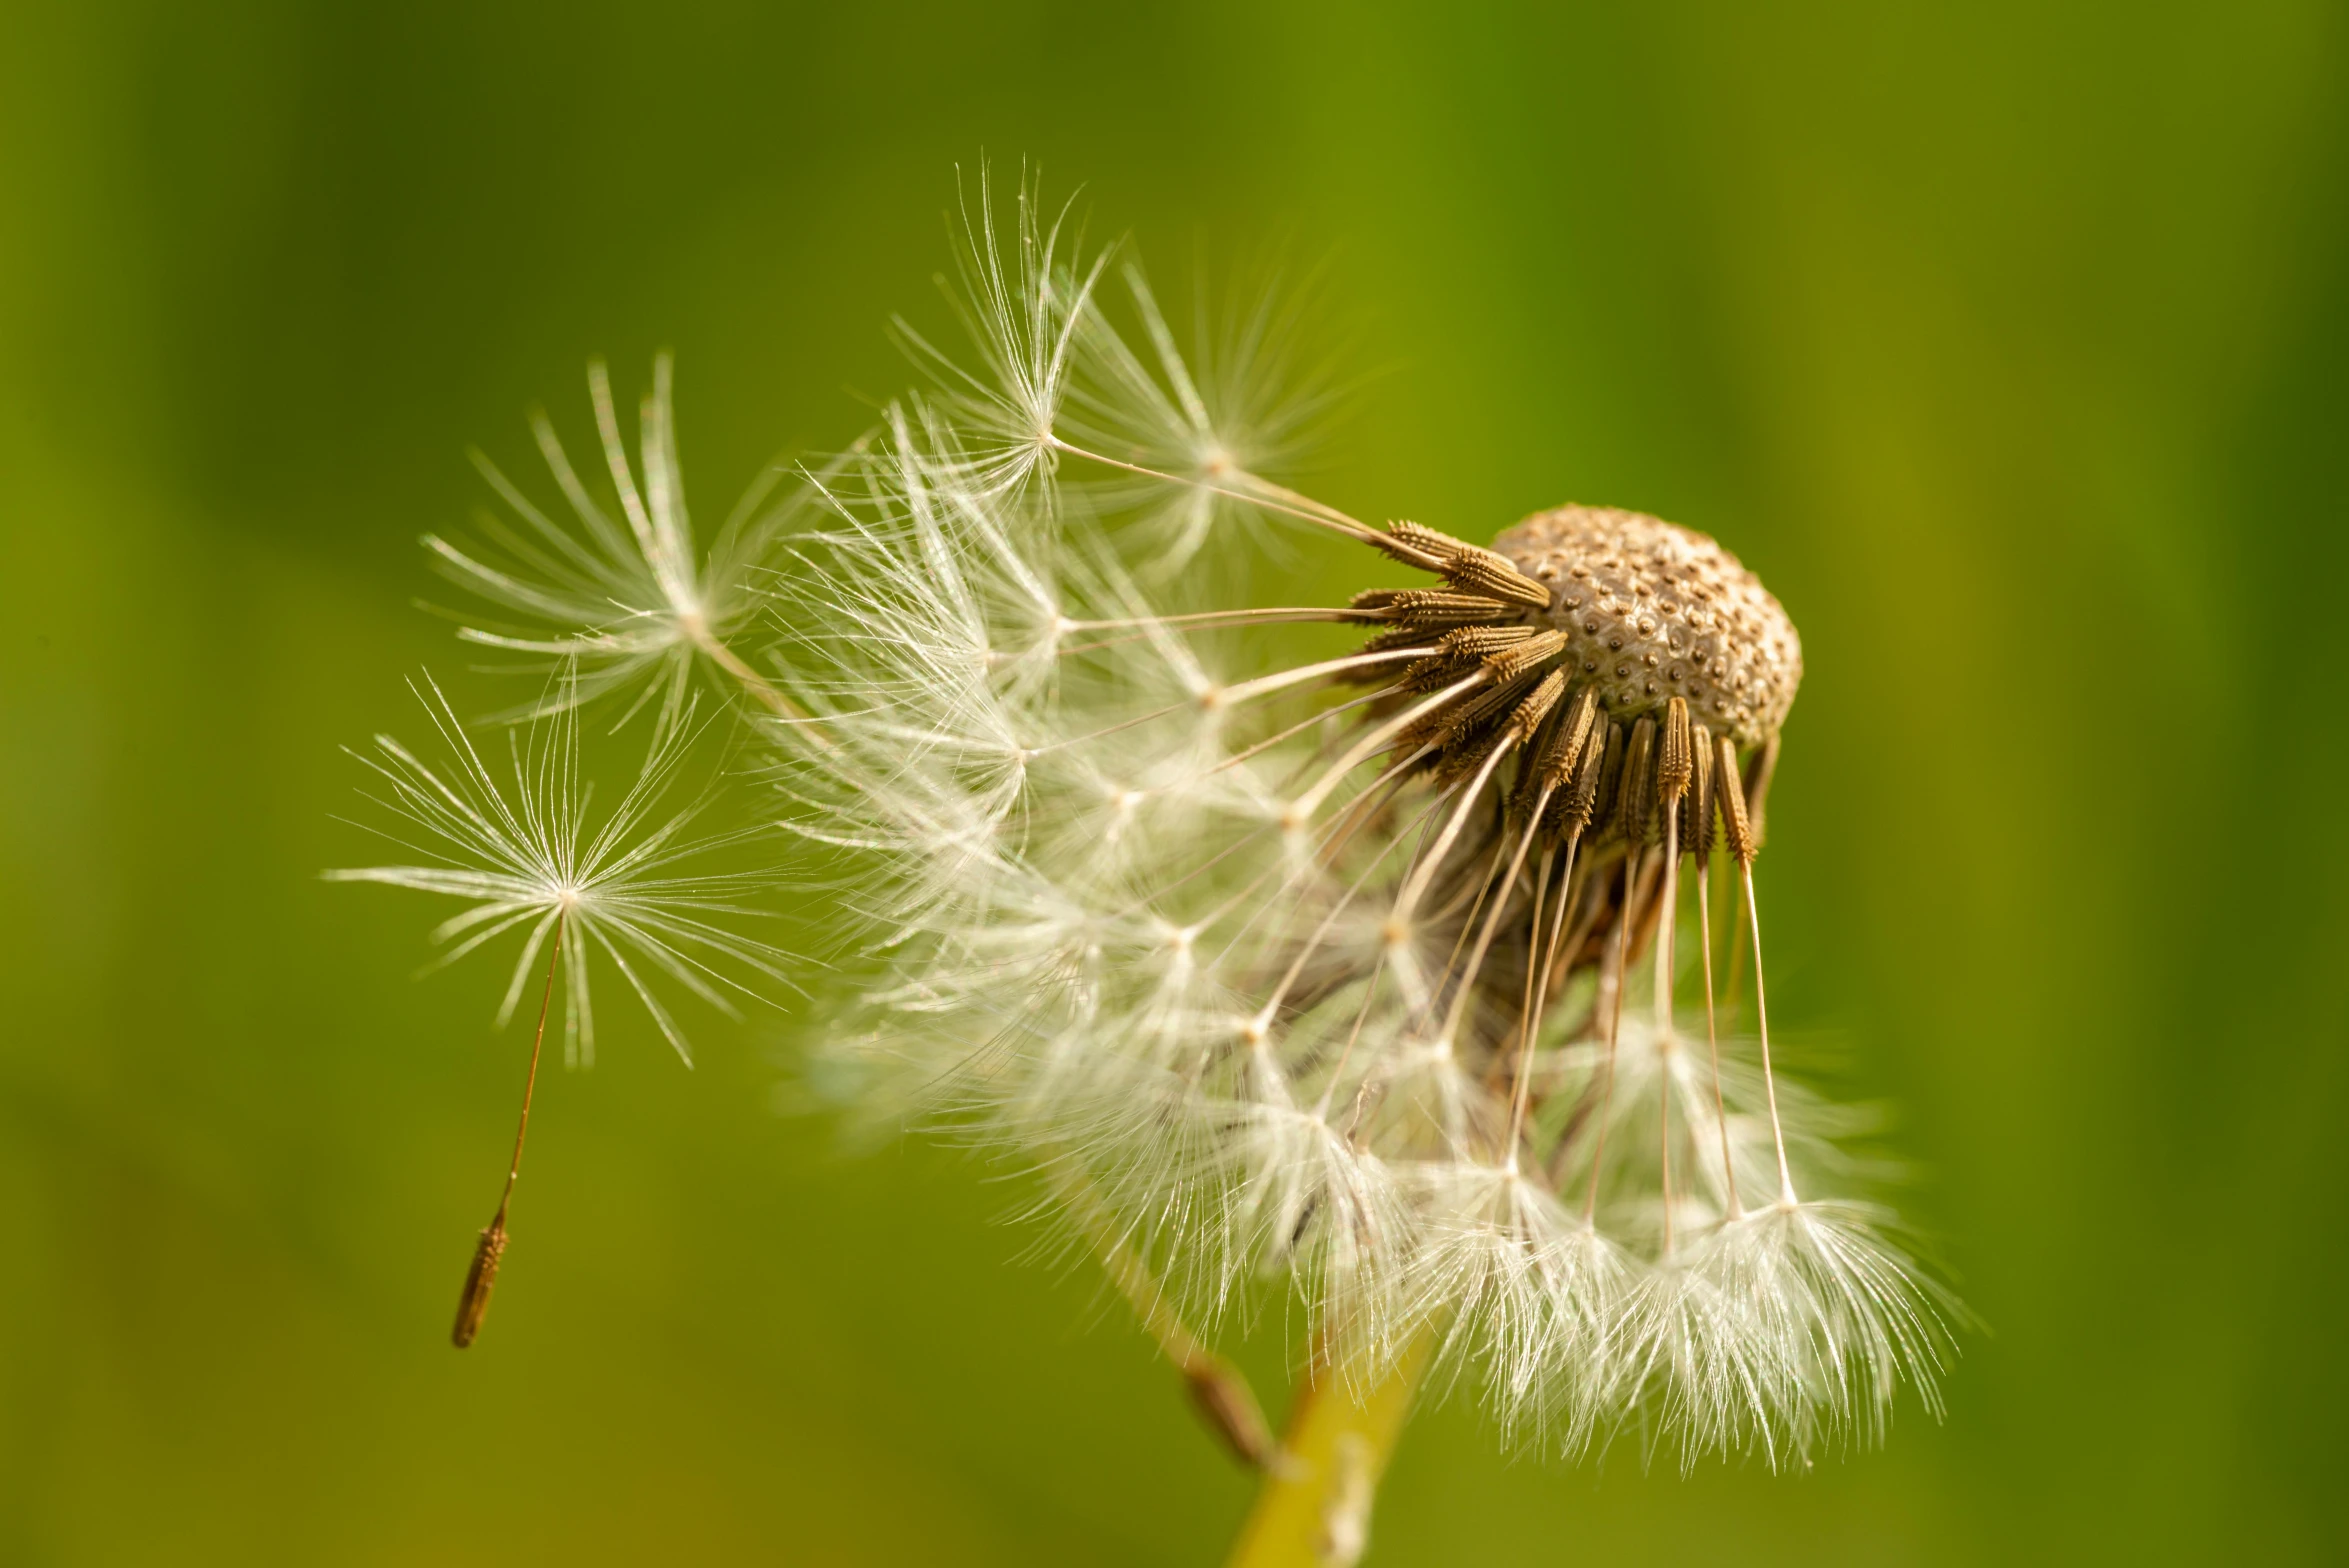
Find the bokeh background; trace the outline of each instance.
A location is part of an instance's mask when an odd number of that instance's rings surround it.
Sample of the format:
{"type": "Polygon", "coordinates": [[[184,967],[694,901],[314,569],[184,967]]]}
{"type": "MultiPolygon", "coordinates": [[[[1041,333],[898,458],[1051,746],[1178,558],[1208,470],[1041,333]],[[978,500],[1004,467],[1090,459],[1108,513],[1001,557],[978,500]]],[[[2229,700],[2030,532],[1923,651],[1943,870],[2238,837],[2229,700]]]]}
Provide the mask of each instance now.
{"type": "MultiPolygon", "coordinates": [[[[491,1033],[492,967],[416,981],[429,901],[314,878],[365,855],[340,744],[419,722],[402,679],[427,663],[476,699],[468,658],[410,601],[434,590],[414,541],[480,502],[469,442],[526,469],[529,403],[583,431],[582,363],[602,351],[631,393],[657,347],[677,350],[688,483],[710,517],[778,451],[842,442],[907,374],[881,330],[892,309],[933,313],[957,165],[1030,163],[1163,267],[1277,247],[1315,263],[1368,386],[1315,483],[1343,506],[1479,534],[1565,498],[1643,507],[1715,532],[1760,570],[1801,622],[1810,658],[1765,859],[1777,1013],[1844,1091],[1893,1103],[1921,1217],[1992,1332],[1968,1338],[1943,1426],[1908,1408],[1887,1447],[1793,1478],[1506,1461],[1472,1408],[1440,1407],[1414,1425],[1381,1503],[1373,1563],[2317,1563],[2347,1559],[2349,977],[2340,706],[2349,604],[2349,17],[2317,0],[2204,5],[958,5],[28,3],[11,6],[0,90],[0,1554],[15,1563],[1212,1563],[1250,1491],[1196,1428],[1147,1344],[1086,1274],[1025,1261],[1016,1176],[918,1141],[864,1150],[776,1103],[788,1016],[704,1028],[692,1073],[615,1008],[600,1067],[545,1083],[513,1254],[483,1343],[459,1357],[442,1336],[509,1130],[521,1039],[491,1033]]],[[[1247,1353],[1269,1388],[1291,1354],[1274,1325],[1247,1353]]]]}

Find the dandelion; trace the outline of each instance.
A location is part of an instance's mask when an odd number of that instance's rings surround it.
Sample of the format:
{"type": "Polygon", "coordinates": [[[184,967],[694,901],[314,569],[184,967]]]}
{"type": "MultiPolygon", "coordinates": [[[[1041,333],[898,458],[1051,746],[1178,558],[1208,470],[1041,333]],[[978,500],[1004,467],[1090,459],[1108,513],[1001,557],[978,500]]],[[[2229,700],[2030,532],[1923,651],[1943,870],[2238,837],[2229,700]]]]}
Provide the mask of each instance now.
{"type": "MultiPolygon", "coordinates": [[[[1714,540],[1640,513],[1572,505],[1532,516],[1483,546],[1411,522],[1369,525],[1232,465],[1208,476],[1100,439],[1106,421],[1066,389],[1126,385],[1135,426],[1167,417],[1098,305],[1099,263],[1062,262],[1023,202],[1018,269],[979,267],[982,363],[955,397],[901,406],[778,593],[787,689],[808,718],[775,727],[780,744],[820,728],[789,764],[794,827],[850,864],[877,979],[830,1035],[870,1097],[970,1120],[1048,1164],[1186,1311],[1208,1325],[1247,1309],[1267,1275],[1288,1280],[1314,1318],[1317,1378],[1363,1399],[1398,1376],[1473,1377],[1508,1430],[1576,1453],[1628,1433],[1680,1451],[1802,1464],[1824,1443],[1876,1438],[1903,1383],[1933,1405],[1953,1307],[1869,1209],[1815,1191],[1838,1166],[1830,1118],[1785,1084],[1770,1041],[1755,874],[1767,790],[1803,667],[1799,636],[1778,601],[1714,540]],[[1151,554],[1064,497],[1086,465],[1181,492],[1205,490],[1347,537],[1418,580],[1324,605],[1261,610],[1193,606],[1151,554]],[[1732,946],[1753,969],[1750,1041],[1717,977],[1732,946]],[[1351,649],[1303,645],[1312,622],[1368,635],[1351,649]]],[[[1153,329],[1151,390],[1178,384],[1153,329]]]]}
{"type": "MultiPolygon", "coordinates": [[[[1074,1241],[1098,1256],[1233,1449],[1267,1474],[1238,1562],[1351,1561],[1366,1547],[1375,1485],[1416,1389],[1472,1383],[1512,1439],[1575,1455],[1615,1442],[1800,1466],[1826,1445],[1876,1440],[1903,1385],[1932,1407],[1957,1308],[1894,1240],[1889,1216],[1836,1191],[1852,1120],[1787,1079],[1772,1051],[1755,871],[1782,733],[1803,671],[1788,614],[1737,559],[1705,535],[1629,510],[1560,506],[1477,543],[1414,522],[1366,523],[1272,478],[1304,426],[1249,374],[1285,365],[1280,332],[1249,317],[1205,371],[1187,362],[1138,267],[1114,268],[1022,186],[1005,245],[984,174],[964,228],[961,306],[975,364],[899,325],[931,385],[885,408],[877,430],[794,491],[792,527],[746,526],[697,562],[685,524],[663,363],[647,406],[638,486],[596,371],[598,416],[627,527],[610,521],[543,438],[575,520],[557,525],[492,476],[530,534],[504,534],[515,568],[435,544],[461,581],[553,629],[472,639],[581,662],[580,683],[540,704],[559,739],[516,751],[516,792],[502,795],[442,703],[434,713],[460,764],[448,784],[387,742],[377,769],[445,864],[350,873],[473,899],[442,931],[457,954],[510,929],[528,932],[506,1009],[548,948],[541,1028],[563,948],[608,957],[676,1039],[631,958],[712,1000],[780,977],[772,952],[731,932],[756,909],[750,881],[682,875],[682,820],[653,827],[650,802],[688,739],[686,682],[697,661],[755,700],[740,715],[777,781],[783,821],[825,876],[844,981],[810,1021],[827,1081],[868,1111],[953,1120],[1031,1159],[1074,1241]],[[642,679],[663,705],[645,775],[609,821],[587,835],[571,757],[577,703],[642,679]],[[1286,1290],[1311,1323],[1303,1396],[1277,1449],[1211,1336],[1286,1290]],[[1332,602],[1247,607],[1237,590],[1268,518],[1338,535],[1386,582],[1332,602]]],[[[570,1016],[586,1021],[585,967],[573,963],[570,1016]]]]}
{"type": "Polygon", "coordinates": [[[453,1340],[462,1349],[477,1334],[507,1241],[506,1221],[521,1162],[541,1053],[560,975],[566,1062],[591,1066],[596,1042],[589,975],[598,960],[618,971],[678,1055],[690,1066],[687,1041],[651,982],[661,976],[728,1013],[733,995],[756,996],[755,984],[785,980],[775,949],[736,930],[764,913],[750,900],[772,880],[763,872],[695,870],[693,864],[747,836],[742,833],[690,836],[695,809],[656,815],[695,734],[690,723],[660,727],[632,784],[609,811],[595,818],[581,773],[575,693],[557,692],[525,737],[510,731],[510,772],[502,781],[486,764],[438,687],[428,680],[418,694],[449,755],[450,765],[437,770],[387,734],[361,759],[376,777],[372,799],[405,827],[386,834],[428,863],[332,870],[329,880],[383,883],[457,898],[468,905],[432,932],[446,965],[517,931],[522,941],[497,1016],[501,1027],[511,1018],[546,956],[513,1156],[495,1215],[481,1234],[461,1298],[453,1340]]]}

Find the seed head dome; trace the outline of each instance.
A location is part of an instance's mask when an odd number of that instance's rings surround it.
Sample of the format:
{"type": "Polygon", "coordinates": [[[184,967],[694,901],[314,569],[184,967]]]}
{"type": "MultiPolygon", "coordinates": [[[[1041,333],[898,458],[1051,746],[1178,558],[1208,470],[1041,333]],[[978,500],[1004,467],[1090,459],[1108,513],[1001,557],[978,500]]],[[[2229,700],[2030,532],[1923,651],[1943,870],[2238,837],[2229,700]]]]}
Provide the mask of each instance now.
{"type": "Polygon", "coordinates": [[[1742,747],[1759,745],[1777,733],[1787,715],[1803,670],[1799,635],[1778,602],[1735,557],[1706,536],[1645,514],[1611,508],[1568,506],[1535,514],[1497,537],[1493,547],[1524,575],[1548,587],[1552,601],[1540,617],[1567,637],[1563,661],[1575,683],[1590,682],[1609,715],[1623,722],[1662,714],[1671,697],[1684,698],[1692,718],[1730,736],[1742,747]]]}

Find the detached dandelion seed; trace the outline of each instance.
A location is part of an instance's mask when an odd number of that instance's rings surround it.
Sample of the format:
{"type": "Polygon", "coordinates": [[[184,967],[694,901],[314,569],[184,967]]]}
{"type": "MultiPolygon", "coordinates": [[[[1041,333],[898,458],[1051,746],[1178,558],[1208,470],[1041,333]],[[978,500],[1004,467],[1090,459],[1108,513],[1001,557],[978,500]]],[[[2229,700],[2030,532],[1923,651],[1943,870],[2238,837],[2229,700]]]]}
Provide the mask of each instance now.
{"type": "Polygon", "coordinates": [[[656,816],[694,734],[689,705],[679,722],[658,727],[638,775],[612,809],[595,820],[580,772],[576,696],[559,692],[525,734],[509,731],[511,771],[503,781],[485,763],[437,686],[427,680],[418,694],[449,755],[450,765],[436,770],[389,736],[377,736],[374,756],[361,756],[379,786],[371,797],[403,827],[385,834],[430,863],[331,871],[329,880],[382,883],[455,897],[470,906],[435,928],[445,965],[516,931],[523,939],[496,1021],[510,1019],[545,953],[545,969],[512,1159],[496,1213],[481,1236],[466,1280],[453,1339],[461,1349],[476,1336],[507,1244],[506,1222],[521,1164],[539,1063],[560,976],[567,1063],[590,1066],[596,1044],[590,973],[598,955],[622,976],[681,1059],[691,1065],[685,1037],[651,982],[662,977],[726,1012],[760,982],[786,983],[778,952],[732,927],[764,918],[752,899],[774,881],[766,872],[692,870],[691,864],[750,836],[743,832],[691,836],[694,809],[656,816]]]}

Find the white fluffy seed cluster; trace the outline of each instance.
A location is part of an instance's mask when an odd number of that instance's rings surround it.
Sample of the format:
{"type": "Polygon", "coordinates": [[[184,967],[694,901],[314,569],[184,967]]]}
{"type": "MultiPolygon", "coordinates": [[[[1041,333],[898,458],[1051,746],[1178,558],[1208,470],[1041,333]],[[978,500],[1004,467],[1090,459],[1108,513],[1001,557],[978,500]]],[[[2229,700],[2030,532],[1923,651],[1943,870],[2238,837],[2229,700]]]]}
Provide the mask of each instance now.
{"type": "MultiPolygon", "coordinates": [[[[1476,1370],[1506,1425],[1573,1451],[1631,1427],[1684,1450],[1797,1458],[1832,1430],[1872,1436],[1904,1376],[1928,1392],[1944,1339],[1929,1291],[1859,1209],[1780,1193],[1761,1075],[1740,1041],[1716,1091],[1697,1040],[1657,1031],[1636,994],[1610,1053],[1587,974],[1545,1023],[1531,1069],[1539,1110],[1512,1147],[1507,1071],[1527,953],[1501,957],[1501,984],[1464,991],[1452,977],[1494,838],[1455,858],[1399,930],[1393,921],[1435,813],[1422,792],[1380,809],[1373,767],[1303,811],[1359,730],[1317,690],[1247,701],[1262,639],[1196,635],[1145,613],[1133,628],[1138,598],[1099,544],[1046,529],[1021,500],[968,493],[921,452],[898,449],[860,527],[825,540],[786,619],[805,628],[794,695],[815,718],[794,782],[801,831],[843,852],[839,883],[869,917],[859,949],[880,979],[823,1037],[869,1103],[965,1117],[1093,1189],[1192,1311],[1209,1320],[1248,1308],[1267,1276],[1290,1280],[1354,1368],[1368,1375],[1422,1334],[1440,1335],[1455,1368],[1476,1370]],[[1750,1208],[1734,1208],[1723,1139],[1750,1208]]],[[[1779,1083],[1797,1176],[1839,1164],[1833,1139],[1853,1121],[1779,1083]]]]}
{"type": "MultiPolygon", "coordinates": [[[[1532,768],[1533,736],[1415,742],[1459,668],[1390,630],[1363,653],[1152,591],[1165,532],[1104,527],[1066,488],[1086,464],[1134,468],[1067,433],[1066,388],[1099,385],[1108,326],[1083,273],[1036,269],[983,341],[1033,347],[1012,373],[899,405],[778,591],[788,688],[795,828],[840,856],[836,884],[865,921],[842,958],[871,982],[818,1036],[865,1103],[979,1126],[1090,1194],[1190,1311],[1210,1323],[1260,1307],[1268,1280],[1295,1289],[1341,1366],[1371,1376],[1430,1336],[1512,1432],[1574,1452],[1626,1432],[1701,1453],[1798,1460],[1830,1436],[1874,1437],[1904,1381],[1928,1403],[1947,1342],[1939,1295],[1863,1206],[1808,1197],[1858,1122],[1767,1072],[1751,1042],[1694,1036],[1634,968],[1674,904],[1656,838],[1542,845],[1507,780],[1532,768]]],[[[1799,643],[1777,602],[1710,540],[1634,514],[1571,509],[1534,518],[1495,545],[1554,595],[1547,614],[1598,679],[1601,731],[1659,709],[1670,695],[1744,745],[1774,736],[1800,674],[1799,643]]],[[[1315,523],[1335,515],[1230,466],[1159,473],[1168,488],[1209,486],[1315,523]]],[[[1522,704],[1508,652],[1534,633],[1502,630],[1479,687],[1522,704]]],[[[1185,375],[1165,342],[1150,374],[1163,391],[1185,375]]],[[[1438,595],[1414,614],[1494,618],[1438,595]]],[[[1048,255],[1045,238],[1023,230],[1020,255],[1048,255]]]]}

